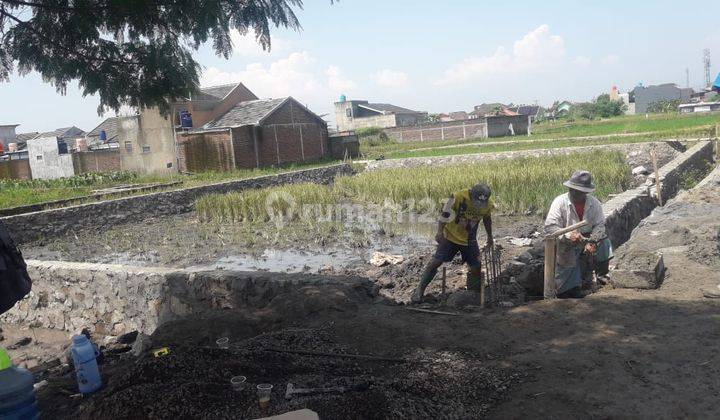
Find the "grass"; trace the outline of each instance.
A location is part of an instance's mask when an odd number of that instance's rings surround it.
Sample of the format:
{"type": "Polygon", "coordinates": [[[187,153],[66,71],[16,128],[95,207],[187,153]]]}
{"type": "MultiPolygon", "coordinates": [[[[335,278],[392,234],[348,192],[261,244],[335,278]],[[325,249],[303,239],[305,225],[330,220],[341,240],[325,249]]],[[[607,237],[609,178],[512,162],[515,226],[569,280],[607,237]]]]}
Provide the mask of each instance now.
{"type": "Polygon", "coordinates": [[[487,139],[475,138],[471,139],[400,143],[390,141],[374,145],[362,144],[361,151],[366,158],[375,159],[381,156],[388,158],[416,157],[518,150],[539,149],[585,145],[611,144],[643,142],[674,138],[691,138],[716,136],[716,124],[720,124],[720,114],[681,115],[677,114],[654,114],[647,118],[643,115],[625,116],[596,121],[583,121],[569,122],[564,120],[553,122],[543,122],[535,125],[531,136],[504,137],[487,139]],[[521,142],[528,140],[536,140],[525,145],[516,144],[485,146],[468,144],[504,141],[521,142]],[[580,140],[581,137],[596,137],[596,138],[580,140]],[[458,147],[444,149],[449,145],[458,147]]]}
{"type": "MultiPolygon", "coordinates": [[[[206,172],[189,175],[175,174],[154,174],[140,175],[127,171],[116,172],[101,174],[94,173],[84,174],[70,178],[64,178],[52,180],[24,180],[0,179],[0,208],[7,208],[41,203],[52,201],[84,197],[90,195],[96,190],[127,184],[133,184],[144,185],[156,183],[167,183],[177,181],[182,181],[181,185],[175,186],[169,189],[185,188],[205,185],[220,182],[274,174],[293,170],[308,169],[328,165],[337,161],[325,160],[308,164],[295,164],[278,167],[255,169],[247,169],[222,172],[206,172]]],[[[117,196],[126,196],[140,193],[124,193],[117,196]]],[[[89,199],[89,203],[98,199],[89,199]]]]}
{"type": "MultiPolygon", "coordinates": [[[[610,194],[625,190],[631,184],[631,176],[623,155],[618,152],[599,151],[591,153],[576,153],[568,155],[537,158],[533,157],[489,162],[481,164],[468,164],[440,167],[401,168],[364,172],[357,175],[338,178],[333,186],[320,186],[313,184],[298,184],[224,195],[215,195],[202,198],[196,203],[199,216],[203,221],[226,222],[262,222],[271,219],[265,209],[268,198],[274,195],[289,197],[300,207],[305,204],[321,205],[336,204],[346,201],[383,206],[391,205],[395,208],[406,211],[437,211],[440,202],[452,192],[468,188],[478,182],[488,182],[495,192],[494,197],[498,210],[503,213],[512,214],[531,212],[545,212],[554,197],[566,190],[561,184],[576,169],[586,169],[594,174],[598,188],[596,196],[603,201],[610,194]]],[[[289,207],[285,205],[274,209],[285,211],[289,207]]]]}

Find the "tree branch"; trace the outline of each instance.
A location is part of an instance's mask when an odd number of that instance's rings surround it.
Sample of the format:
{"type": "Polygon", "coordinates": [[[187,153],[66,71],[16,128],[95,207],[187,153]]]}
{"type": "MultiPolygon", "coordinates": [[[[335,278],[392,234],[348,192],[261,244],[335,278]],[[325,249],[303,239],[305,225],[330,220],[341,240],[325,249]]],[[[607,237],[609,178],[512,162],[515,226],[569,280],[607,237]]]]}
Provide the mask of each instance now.
{"type": "Polygon", "coordinates": [[[131,61],[121,61],[85,55],[75,50],[56,43],[50,38],[35,29],[27,22],[21,20],[15,16],[5,11],[4,9],[0,8],[0,15],[4,16],[15,22],[18,25],[22,25],[47,43],[63,50],[70,54],[90,62],[97,61],[120,65],[139,65],[139,62],[131,61]]]}

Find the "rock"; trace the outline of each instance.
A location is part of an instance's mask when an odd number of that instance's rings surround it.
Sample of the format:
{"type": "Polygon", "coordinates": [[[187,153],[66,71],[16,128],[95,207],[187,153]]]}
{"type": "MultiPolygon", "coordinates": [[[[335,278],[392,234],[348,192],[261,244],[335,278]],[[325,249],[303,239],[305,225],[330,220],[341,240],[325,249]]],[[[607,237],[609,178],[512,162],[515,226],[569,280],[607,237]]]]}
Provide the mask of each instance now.
{"type": "Polygon", "coordinates": [[[481,306],[480,292],[475,291],[461,290],[453,293],[448,297],[447,301],[447,305],[453,307],[457,307],[457,308],[469,306],[481,306]]]}
{"type": "Polygon", "coordinates": [[[521,261],[515,260],[511,260],[508,264],[507,268],[506,270],[508,275],[512,276],[517,275],[522,272],[526,270],[527,266],[527,264],[521,261]]]}
{"type": "Polygon", "coordinates": [[[518,246],[524,246],[522,247],[528,246],[532,246],[532,238],[510,238],[509,242],[513,245],[518,246]]]}
{"type": "Polygon", "coordinates": [[[135,342],[138,336],[138,331],[131,331],[131,332],[121,335],[117,338],[117,342],[121,344],[130,344],[135,342]]]}
{"type": "Polygon", "coordinates": [[[647,168],[644,168],[646,167],[641,165],[632,169],[632,175],[636,176],[639,175],[645,175],[649,174],[649,172],[647,168]]]}
{"type": "Polygon", "coordinates": [[[382,267],[388,265],[397,265],[402,263],[406,259],[401,255],[393,255],[380,252],[375,252],[369,262],[369,263],[377,267],[382,267]]]}
{"type": "Polygon", "coordinates": [[[12,345],[7,347],[8,350],[15,350],[19,348],[27,345],[31,343],[32,339],[29,337],[24,337],[12,345]]]}
{"type": "Polygon", "coordinates": [[[138,357],[150,350],[152,346],[152,341],[151,337],[145,334],[138,334],[136,339],[132,347],[132,352],[134,356],[138,357]]]}
{"type": "Polygon", "coordinates": [[[616,288],[657,289],[663,282],[666,269],[662,253],[650,253],[644,254],[640,252],[636,252],[627,260],[620,263],[611,273],[609,282],[616,288]]]}
{"type": "Polygon", "coordinates": [[[531,253],[526,251],[517,257],[517,260],[523,263],[527,264],[531,263],[533,259],[534,259],[532,254],[531,253]]]}

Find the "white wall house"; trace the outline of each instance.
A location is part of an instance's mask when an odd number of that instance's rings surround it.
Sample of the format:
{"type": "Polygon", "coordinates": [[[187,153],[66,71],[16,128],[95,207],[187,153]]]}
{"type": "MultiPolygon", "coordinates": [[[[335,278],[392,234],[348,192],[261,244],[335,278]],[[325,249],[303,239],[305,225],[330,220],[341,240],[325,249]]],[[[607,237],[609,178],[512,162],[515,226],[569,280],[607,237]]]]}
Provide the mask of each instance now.
{"type": "Polygon", "coordinates": [[[71,177],[75,175],[72,156],[69,152],[67,145],[63,146],[57,137],[41,137],[27,141],[27,149],[30,166],[33,179],[52,179],[66,177],[71,177]]]}

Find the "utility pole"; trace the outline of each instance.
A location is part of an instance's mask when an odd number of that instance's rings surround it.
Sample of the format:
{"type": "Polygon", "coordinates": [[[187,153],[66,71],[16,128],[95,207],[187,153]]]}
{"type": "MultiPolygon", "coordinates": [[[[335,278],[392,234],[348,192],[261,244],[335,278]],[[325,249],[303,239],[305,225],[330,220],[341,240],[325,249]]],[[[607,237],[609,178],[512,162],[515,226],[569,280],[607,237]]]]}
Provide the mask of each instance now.
{"type": "Polygon", "coordinates": [[[690,81],[689,68],[686,67],[686,87],[689,88],[690,86],[690,81]]]}
{"type": "Polygon", "coordinates": [[[703,62],[705,81],[705,87],[710,88],[712,83],[711,76],[711,69],[710,50],[706,48],[703,51],[703,62]]]}

